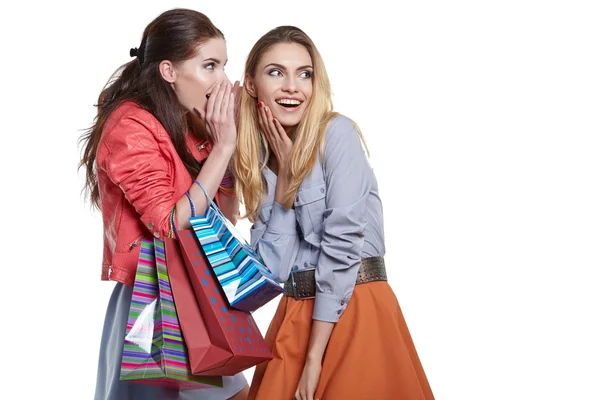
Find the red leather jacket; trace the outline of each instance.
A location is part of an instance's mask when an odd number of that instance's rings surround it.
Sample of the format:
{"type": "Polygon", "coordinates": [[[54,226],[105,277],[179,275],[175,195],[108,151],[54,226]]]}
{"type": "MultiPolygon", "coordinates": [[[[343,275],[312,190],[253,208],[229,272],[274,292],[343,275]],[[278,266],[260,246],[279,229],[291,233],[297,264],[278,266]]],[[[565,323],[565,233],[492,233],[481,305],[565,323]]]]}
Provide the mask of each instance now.
{"type": "MultiPolygon", "coordinates": [[[[101,279],[117,281],[132,286],[134,282],[141,240],[154,237],[161,238],[168,236],[170,227],[169,219],[172,208],[191,186],[193,181],[177,153],[166,130],[153,115],[132,102],[124,102],[110,116],[106,122],[98,149],[96,158],[99,189],[104,228],[104,247],[101,279]]],[[[212,147],[210,142],[200,140],[191,135],[187,135],[188,147],[199,161],[207,157],[212,147]]]]}

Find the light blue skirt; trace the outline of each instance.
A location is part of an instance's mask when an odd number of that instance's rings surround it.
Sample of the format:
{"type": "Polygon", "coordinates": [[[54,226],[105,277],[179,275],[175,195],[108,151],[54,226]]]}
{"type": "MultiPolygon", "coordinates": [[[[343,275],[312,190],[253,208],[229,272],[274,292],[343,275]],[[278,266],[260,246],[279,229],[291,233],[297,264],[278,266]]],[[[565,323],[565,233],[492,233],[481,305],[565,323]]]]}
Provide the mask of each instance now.
{"type": "Polygon", "coordinates": [[[246,386],[247,382],[242,372],[230,377],[223,376],[223,388],[213,388],[194,390],[178,390],[168,389],[129,382],[119,380],[121,361],[129,309],[133,288],[121,283],[117,283],[109,302],[104,325],[101,343],[95,396],[95,400],[213,400],[222,400],[230,398],[239,392],[246,386]]]}

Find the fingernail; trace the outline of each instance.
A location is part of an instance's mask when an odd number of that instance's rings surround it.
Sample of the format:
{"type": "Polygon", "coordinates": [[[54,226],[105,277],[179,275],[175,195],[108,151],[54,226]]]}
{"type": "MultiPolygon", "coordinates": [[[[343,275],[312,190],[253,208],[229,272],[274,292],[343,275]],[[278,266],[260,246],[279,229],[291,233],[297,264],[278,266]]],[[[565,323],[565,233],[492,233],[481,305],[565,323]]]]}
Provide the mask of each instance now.
{"type": "Polygon", "coordinates": [[[268,106],[265,106],[265,111],[268,112],[269,110],[268,106]]]}
{"type": "Polygon", "coordinates": [[[257,105],[258,105],[258,109],[259,108],[263,107],[263,103],[259,101],[257,105]]]}
{"type": "Polygon", "coordinates": [[[276,123],[276,119],[274,117],[273,119],[273,123],[276,123]]]}

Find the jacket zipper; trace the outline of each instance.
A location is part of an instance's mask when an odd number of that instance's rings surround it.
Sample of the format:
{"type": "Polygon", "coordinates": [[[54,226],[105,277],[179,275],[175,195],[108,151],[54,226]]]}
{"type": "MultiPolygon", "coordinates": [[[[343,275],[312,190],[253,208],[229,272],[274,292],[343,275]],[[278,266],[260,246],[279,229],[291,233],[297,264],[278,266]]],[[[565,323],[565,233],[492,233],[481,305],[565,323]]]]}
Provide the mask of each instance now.
{"type": "Polygon", "coordinates": [[[128,251],[130,252],[136,247],[140,244],[140,242],[143,238],[143,236],[141,236],[141,237],[132,242],[129,247],[128,251]]]}

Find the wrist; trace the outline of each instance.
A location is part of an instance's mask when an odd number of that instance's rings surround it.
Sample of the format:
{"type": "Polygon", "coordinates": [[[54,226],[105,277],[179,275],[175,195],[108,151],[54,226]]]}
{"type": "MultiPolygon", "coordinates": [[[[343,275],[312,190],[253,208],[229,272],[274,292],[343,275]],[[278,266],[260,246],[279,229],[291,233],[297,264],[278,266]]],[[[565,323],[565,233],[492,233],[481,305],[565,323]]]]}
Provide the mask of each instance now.
{"type": "Polygon", "coordinates": [[[306,361],[303,363],[306,365],[321,365],[323,362],[323,355],[313,354],[308,353],[307,357],[306,355],[306,361]]]}
{"type": "Polygon", "coordinates": [[[291,172],[289,167],[287,163],[280,163],[278,167],[278,178],[282,178],[288,181],[291,176],[291,172]]]}
{"type": "Polygon", "coordinates": [[[218,154],[231,157],[235,151],[236,147],[236,143],[225,143],[219,142],[214,144],[212,152],[216,151],[217,153],[218,154]]]}
{"type": "Polygon", "coordinates": [[[322,353],[315,352],[311,352],[309,351],[306,358],[305,364],[309,365],[314,364],[318,364],[320,365],[322,363],[323,355],[322,353]]]}

